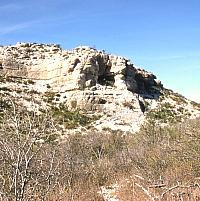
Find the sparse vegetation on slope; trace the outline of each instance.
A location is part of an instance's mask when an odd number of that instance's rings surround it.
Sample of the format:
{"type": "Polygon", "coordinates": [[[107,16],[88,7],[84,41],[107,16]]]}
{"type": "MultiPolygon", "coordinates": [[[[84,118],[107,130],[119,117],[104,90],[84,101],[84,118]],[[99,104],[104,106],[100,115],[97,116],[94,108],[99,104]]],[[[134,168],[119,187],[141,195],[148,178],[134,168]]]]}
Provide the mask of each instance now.
{"type": "Polygon", "coordinates": [[[174,122],[176,121],[178,117],[176,112],[175,111],[173,106],[169,103],[161,103],[158,108],[155,109],[148,112],[147,117],[149,120],[154,121],[159,120],[159,122],[165,123],[170,122],[174,122]]]}
{"type": "MultiPolygon", "coordinates": [[[[195,201],[200,200],[200,184],[199,180],[200,174],[200,140],[200,119],[195,119],[200,112],[199,104],[190,101],[179,94],[164,88],[156,76],[142,69],[138,69],[125,58],[107,54],[88,47],[79,47],[69,52],[63,51],[55,45],[19,44],[13,47],[11,46],[6,49],[10,55],[14,49],[20,53],[14,58],[18,60],[15,67],[14,60],[10,63],[2,63],[0,79],[0,200],[7,201],[14,200],[18,201],[39,200],[48,201],[52,200],[69,201],[111,201],[106,198],[106,193],[114,194],[121,201],[171,201],[188,200],[195,201]],[[30,61],[38,61],[41,66],[39,73],[33,64],[27,68],[25,64],[29,65],[30,61]],[[31,47],[34,53],[26,58],[26,53],[31,47]],[[19,68],[24,58],[26,59],[25,63],[19,68]],[[187,116],[194,120],[186,120],[187,116]],[[29,74],[31,68],[34,73],[29,74]]],[[[10,57],[4,55],[8,62],[10,57]]]]}
{"type": "Polygon", "coordinates": [[[56,115],[51,112],[39,116],[35,113],[26,111],[21,108],[11,104],[11,110],[4,110],[0,128],[0,152],[1,156],[0,163],[0,193],[2,200],[74,200],[81,201],[104,200],[101,194],[101,190],[102,186],[109,186],[115,183],[120,184],[117,195],[120,200],[156,200],[156,197],[162,200],[173,200],[175,195],[184,199],[188,196],[197,201],[199,199],[199,194],[194,195],[199,189],[199,183],[198,179],[200,175],[199,167],[200,161],[199,155],[200,147],[199,119],[168,127],[160,127],[153,123],[145,125],[138,134],[125,134],[120,131],[105,131],[99,132],[95,130],[88,130],[86,135],[79,133],[66,137],[63,142],[56,142],[62,132],[56,125],[59,119],[66,115],[63,108],[55,109],[56,115]]]}
{"type": "Polygon", "coordinates": [[[81,112],[77,110],[75,111],[69,111],[67,107],[64,105],[59,105],[58,107],[52,106],[50,110],[52,111],[52,115],[56,122],[57,122],[65,127],[65,129],[70,129],[75,128],[79,126],[85,126],[91,123],[92,119],[87,116],[83,114],[81,114],[81,112]]]}

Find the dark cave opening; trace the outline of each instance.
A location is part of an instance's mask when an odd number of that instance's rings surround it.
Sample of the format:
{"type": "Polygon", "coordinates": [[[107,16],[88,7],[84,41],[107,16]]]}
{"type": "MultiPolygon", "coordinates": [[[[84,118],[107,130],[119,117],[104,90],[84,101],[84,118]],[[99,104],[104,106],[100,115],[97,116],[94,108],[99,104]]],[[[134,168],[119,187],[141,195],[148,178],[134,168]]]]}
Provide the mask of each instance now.
{"type": "Polygon", "coordinates": [[[111,74],[103,75],[98,76],[98,83],[102,85],[109,86],[113,86],[115,82],[114,75],[114,73],[109,73],[111,74]]]}

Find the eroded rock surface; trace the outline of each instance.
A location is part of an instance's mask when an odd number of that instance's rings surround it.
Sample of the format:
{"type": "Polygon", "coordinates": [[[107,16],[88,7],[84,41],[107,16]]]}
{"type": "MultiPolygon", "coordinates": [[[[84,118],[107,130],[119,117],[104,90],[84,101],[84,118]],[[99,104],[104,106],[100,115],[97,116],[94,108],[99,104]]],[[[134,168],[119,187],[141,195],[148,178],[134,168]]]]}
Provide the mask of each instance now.
{"type": "MultiPolygon", "coordinates": [[[[53,45],[30,43],[17,43],[16,45],[0,47],[0,75],[25,80],[33,80],[35,84],[31,86],[32,95],[39,93],[51,92],[55,93],[52,103],[56,105],[61,103],[67,105],[69,109],[73,110],[80,109],[89,114],[95,114],[101,116],[93,125],[99,129],[111,128],[113,130],[121,130],[129,132],[134,132],[138,130],[145,118],[145,114],[147,109],[151,110],[159,106],[158,101],[163,89],[161,82],[157,79],[155,75],[140,68],[138,68],[127,59],[123,57],[114,55],[85,46],[81,46],[71,50],[62,50],[59,45],[51,44],[53,45]]],[[[1,83],[1,88],[10,88],[8,93],[14,94],[28,105],[27,96],[23,84],[1,83]],[[13,92],[13,87],[24,92],[20,93],[13,92]],[[25,102],[22,94],[24,94],[25,102]]],[[[26,91],[30,91],[30,86],[26,86],[26,91]]],[[[36,97],[39,100],[40,93],[36,97]]]]}
{"type": "Polygon", "coordinates": [[[50,45],[30,43],[17,43],[17,45],[0,47],[0,61],[1,71],[11,76],[26,78],[33,80],[41,80],[53,86],[51,87],[62,87],[66,90],[75,90],[79,89],[81,90],[95,86],[96,84],[107,85],[114,87],[119,90],[128,90],[134,92],[147,90],[156,87],[161,87],[161,83],[156,81],[156,76],[141,69],[137,69],[129,60],[123,57],[109,54],[86,46],[81,46],[69,51],[61,49],[59,45],[50,45]]]}

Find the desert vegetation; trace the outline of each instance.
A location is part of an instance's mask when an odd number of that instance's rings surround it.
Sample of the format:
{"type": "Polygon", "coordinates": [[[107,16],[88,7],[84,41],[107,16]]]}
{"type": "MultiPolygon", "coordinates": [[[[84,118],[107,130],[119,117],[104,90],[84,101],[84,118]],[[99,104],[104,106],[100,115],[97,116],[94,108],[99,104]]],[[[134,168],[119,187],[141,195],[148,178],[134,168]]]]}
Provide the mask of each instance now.
{"type": "Polygon", "coordinates": [[[190,120],[183,122],[185,123],[172,124],[166,127],[161,127],[153,121],[145,124],[137,134],[125,134],[120,131],[105,130],[101,132],[91,127],[84,136],[81,132],[65,136],[63,140],[59,140],[63,133],[60,127],[61,122],[67,123],[66,129],[82,125],[83,126],[89,123],[89,118],[82,116],[77,112],[68,112],[64,106],[57,108],[50,108],[39,115],[33,111],[31,112],[22,107],[12,100],[1,97],[0,106],[0,199],[3,201],[41,200],[48,201],[52,200],[83,201],[101,201],[105,200],[101,194],[102,186],[112,188],[112,184],[119,184],[115,195],[122,201],[128,200],[140,201],[144,200],[148,201],[157,200],[169,201],[190,200],[195,201],[200,200],[200,125],[200,119],[190,120]]]}

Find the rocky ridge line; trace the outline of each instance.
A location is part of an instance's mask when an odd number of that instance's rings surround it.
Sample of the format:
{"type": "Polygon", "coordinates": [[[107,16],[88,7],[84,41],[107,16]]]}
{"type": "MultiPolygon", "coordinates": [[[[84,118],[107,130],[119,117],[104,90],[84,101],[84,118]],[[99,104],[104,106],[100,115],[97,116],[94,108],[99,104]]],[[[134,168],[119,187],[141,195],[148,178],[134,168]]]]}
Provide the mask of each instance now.
{"type": "Polygon", "coordinates": [[[61,49],[59,45],[50,45],[30,43],[17,43],[16,45],[0,47],[0,62],[1,70],[5,72],[7,75],[31,79],[34,80],[42,80],[49,84],[54,84],[54,86],[64,86],[66,90],[83,89],[94,86],[98,83],[104,85],[112,85],[118,89],[128,90],[134,92],[157,86],[161,87],[161,83],[156,78],[156,76],[142,69],[138,69],[127,59],[123,57],[105,53],[104,51],[100,51],[86,46],[81,46],[69,51],[61,49]]]}
{"type": "MultiPolygon", "coordinates": [[[[52,100],[52,104],[57,105],[61,103],[66,105],[71,110],[80,109],[88,114],[96,114],[102,117],[94,123],[94,126],[99,129],[109,128],[113,130],[120,130],[130,132],[134,132],[138,130],[146,117],[147,111],[155,110],[164,105],[168,115],[175,115],[181,113],[177,110],[183,111],[184,110],[176,107],[178,102],[173,100],[173,92],[167,92],[155,75],[140,68],[138,68],[127,59],[123,57],[114,55],[85,46],[81,46],[71,50],[62,50],[59,45],[51,45],[31,43],[17,43],[16,45],[0,47],[0,74],[6,77],[11,77],[15,79],[31,80],[36,84],[29,86],[25,86],[26,90],[30,89],[43,95],[37,95],[37,99],[42,96],[47,92],[53,94],[52,100]],[[178,113],[168,112],[174,109],[178,113]]],[[[180,108],[187,108],[192,111],[193,107],[187,99],[176,96],[177,100],[181,99],[180,108]]],[[[21,87],[23,92],[24,85],[4,83],[0,86],[11,88],[10,91],[15,91],[21,87]]],[[[45,105],[40,99],[41,103],[37,105],[45,105]]],[[[24,95],[14,93],[20,97],[24,95]]],[[[23,101],[28,105],[29,101],[23,101]]]]}

